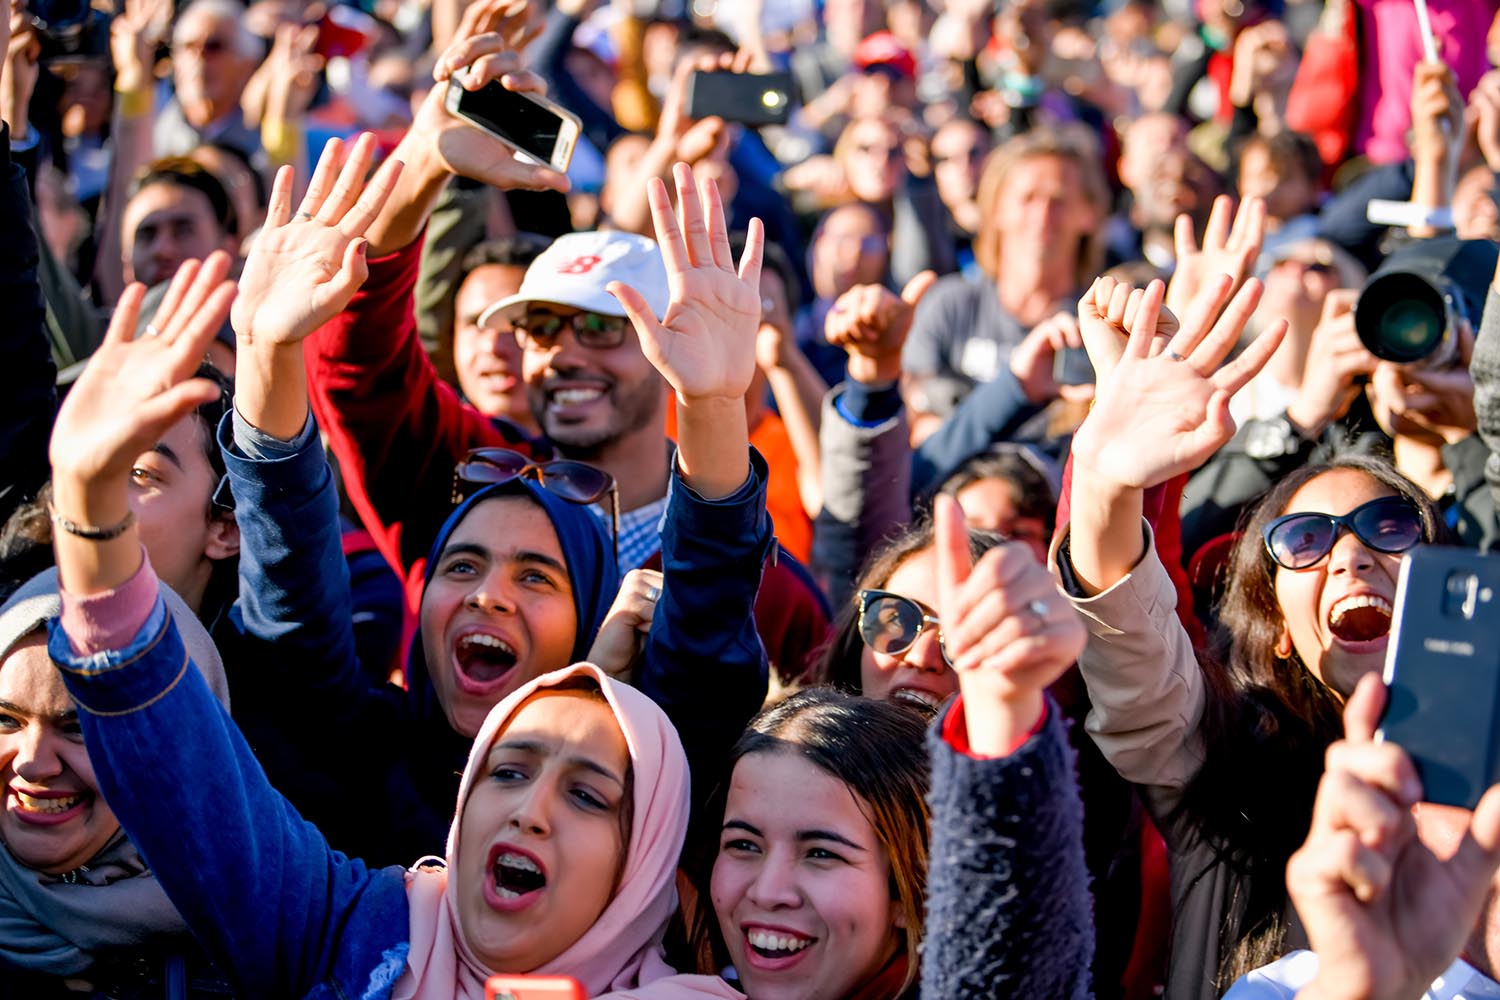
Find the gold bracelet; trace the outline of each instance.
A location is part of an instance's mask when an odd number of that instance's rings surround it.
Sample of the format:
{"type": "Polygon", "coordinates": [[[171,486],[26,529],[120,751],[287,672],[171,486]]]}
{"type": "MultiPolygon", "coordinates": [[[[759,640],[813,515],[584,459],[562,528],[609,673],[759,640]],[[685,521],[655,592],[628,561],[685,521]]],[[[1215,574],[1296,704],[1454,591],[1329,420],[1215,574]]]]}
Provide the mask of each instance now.
{"type": "Polygon", "coordinates": [[[100,542],[112,540],[124,534],[135,522],[135,515],[133,511],[129,512],[123,520],[112,526],[103,527],[81,524],[70,519],[49,507],[50,518],[53,523],[67,533],[86,540],[100,542]]]}

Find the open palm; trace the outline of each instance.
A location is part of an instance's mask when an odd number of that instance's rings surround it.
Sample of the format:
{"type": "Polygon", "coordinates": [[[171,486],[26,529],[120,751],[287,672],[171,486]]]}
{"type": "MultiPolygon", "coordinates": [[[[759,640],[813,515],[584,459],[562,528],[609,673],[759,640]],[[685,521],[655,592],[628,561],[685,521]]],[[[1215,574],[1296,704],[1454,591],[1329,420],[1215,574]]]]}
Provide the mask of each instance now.
{"type": "Polygon", "coordinates": [[[1156,337],[1164,292],[1159,282],[1149,286],[1136,309],[1124,349],[1114,367],[1100,380],[1093,409],[1074,439],[1075,461],[1123,488],[1145,489],[1199,466],[1233,436],[1235,427],[1228,411],[1228,399],[1263,367],[1284,336],[1285,322],[1278,323],[1257,338],[1234,363],[1218,367],[1238,339],[1260,297],[1261,285],[1252,278],[1228,304],[1231,279],[1222,275],[1209,282],[1183,316],[1180,329],[1168,340],[1156,337]]]}
{"type": "Polygon", "coordinates": [[[251,341],[288,344],[303,340],[344,308],[368,275],[363,235],[393,190],[401,165],[394,160],[383,166],[366,186],[365,179],[374,157],[375,139],[367,133],[357,140],[343,163],[344,144],[335,138],[326,145],[296,216],[291,209],[293,176],[290,166],[279,171],[268,206],[267,224],[255,239],[243,270],[231,318],[237,335],[251,341]]]}
{"type": "Polygon", "coordinates": [[[86,482],[126,478],[139,455],[154,446],[170,426],[195,407],[216,398],[219,389],[211,382],[193,377],[235,296],[235,286],[226,280],[230,265],[228,255],[218,251],[203,262],[188,260],[179,269],[144,335],[133,336],[145,288],[139,284],[130,284],[119,301],[106,336],[58,412],[50,444],[50,457],[55,476],[86,482]]]}
{"type": "Polygon", "coordinates": [[[670,297],[666,314],[659,322],[637,290],[615,282],[609,287],[634,323],[645,355],[683,399],[743,398],[756,371],[755,342],[761,316],[760,278],[765,234],[759,220],[753,220],[737,272],[733,261],[721,198],[712,180],[697,187],[690,167],[679,162],[674,169],[681,223],[674,216],[664,183],[653,178],[648,193],[657,236],[666,267],[670,297]]]}

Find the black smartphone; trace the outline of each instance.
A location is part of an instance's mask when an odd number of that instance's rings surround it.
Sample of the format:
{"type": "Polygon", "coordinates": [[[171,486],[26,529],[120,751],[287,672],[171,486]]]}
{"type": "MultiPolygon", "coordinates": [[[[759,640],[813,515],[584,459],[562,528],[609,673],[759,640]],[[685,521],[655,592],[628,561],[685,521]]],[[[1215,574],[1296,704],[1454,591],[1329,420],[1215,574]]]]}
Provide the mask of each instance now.
{"type": "Polygon", "coordinates": [[[790,116],[793,81],[790,72],[775,72],[767,74],[744,74],[718,70],[714,71],[694,71],[688,80],[687,114],[692,120],[716,116],[728,121],[755,127],[786,124],[790,116]]]}
{"type": "Polygon", "coordinates": [[[1059,385],[1082,385],[1095,383],[1096,379],[1095,371],[1084,347],[1065,347],[1054,354],[1054,381],[1059,385]]]}
{"type": "Polygon", "coordinates": [[[468,91],[463,85],[463,70],[453,74],[444,101],[448,111],[473,123],[502,141],[531,162],[565,172],[581,131],[581,122],[577,116],[545,98],[508,90],[496,80],[475,91],[468,91]]]}
{"type": "Polygon", "coordinates": [[[1500,779],[1500,621],[1500,558],[1460,548],[1421,546],[1406,554],[1401,568],[1384,672],[1389,698],[1376,740],[1395,742],[1411,756],[1423,784],[1425,801],[1474,809],[1483,793],[1500,779]]]}

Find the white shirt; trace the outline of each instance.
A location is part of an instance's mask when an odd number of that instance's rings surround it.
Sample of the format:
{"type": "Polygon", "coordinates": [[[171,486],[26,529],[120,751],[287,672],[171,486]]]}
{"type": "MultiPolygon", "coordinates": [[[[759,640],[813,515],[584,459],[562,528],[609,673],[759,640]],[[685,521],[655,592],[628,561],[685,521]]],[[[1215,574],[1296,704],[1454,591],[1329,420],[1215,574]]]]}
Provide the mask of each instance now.
{"type": "MultiPolygon", "coordinates": [[[[1224,996],[1223,1000],[1293,1000],[1298,990],[1310,984],[1318,971],[1318,956],[1310,951],[1296,951],[1239,979],[1224,996]]],[[[1422,1000],[1500,1000],[1500,984],[1484,976],[1462,959],[1457,959],[1437,978],[1423,995],[1422,1000]]]]}

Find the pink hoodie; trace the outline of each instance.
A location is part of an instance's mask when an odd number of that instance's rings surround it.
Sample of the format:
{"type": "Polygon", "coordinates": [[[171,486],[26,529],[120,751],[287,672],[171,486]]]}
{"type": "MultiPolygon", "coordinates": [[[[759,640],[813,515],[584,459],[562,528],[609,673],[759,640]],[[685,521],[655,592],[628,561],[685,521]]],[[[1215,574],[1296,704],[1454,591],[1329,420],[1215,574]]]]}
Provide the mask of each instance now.
{"type": "MultiPolygon", "coordinates": [[[[1360,109],[1355,129],[1354,149],[1377,163],[1399,162],[1408,158],[1407,133],[1411,124],[1410,107],[1413,69],[1424,56],[1414,0],[1356,0],[1360,13],[1361,49],[1360,109]]],[[[1443,58],[1454,71],[1460,91],[1466,98],[1488,68],[1486,37],[1500,0],[1428,0],[1432,26],[1443,58]]]]}

